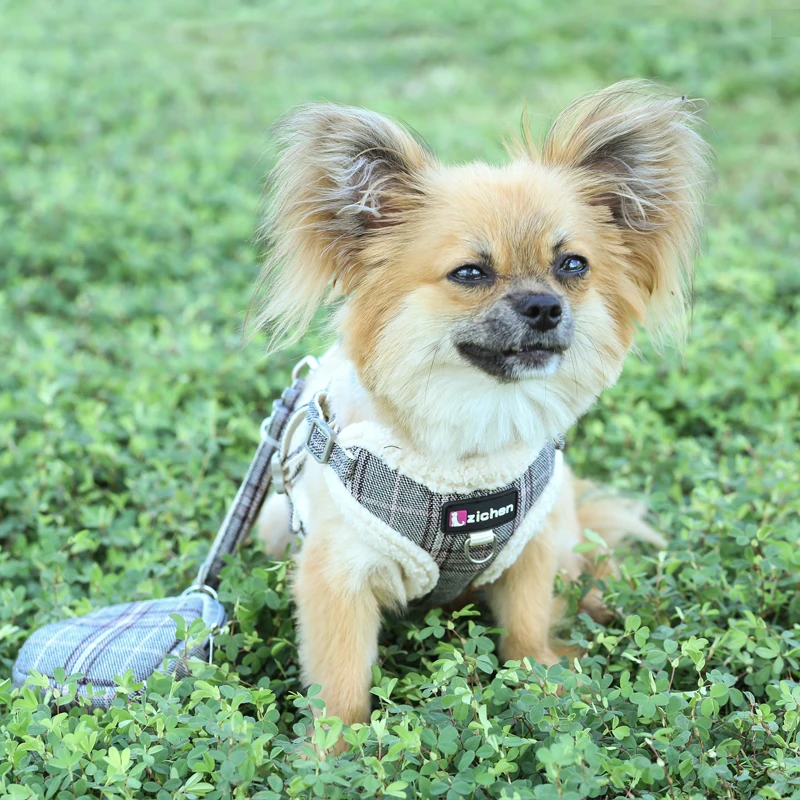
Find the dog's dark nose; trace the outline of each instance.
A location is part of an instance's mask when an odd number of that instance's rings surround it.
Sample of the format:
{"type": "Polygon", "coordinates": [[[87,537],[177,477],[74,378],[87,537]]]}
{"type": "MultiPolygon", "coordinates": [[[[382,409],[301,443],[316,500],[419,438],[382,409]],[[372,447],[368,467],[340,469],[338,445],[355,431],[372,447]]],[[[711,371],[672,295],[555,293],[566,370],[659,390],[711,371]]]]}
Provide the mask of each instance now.
{"type": "Polygon", "coordinates": [[[562,319],[562,308],[561,301],[553,295],[529,294],[519,298],[515,304],[517,310],[529,323],[535,329],[543,332],[555,328],[562,319]]]}

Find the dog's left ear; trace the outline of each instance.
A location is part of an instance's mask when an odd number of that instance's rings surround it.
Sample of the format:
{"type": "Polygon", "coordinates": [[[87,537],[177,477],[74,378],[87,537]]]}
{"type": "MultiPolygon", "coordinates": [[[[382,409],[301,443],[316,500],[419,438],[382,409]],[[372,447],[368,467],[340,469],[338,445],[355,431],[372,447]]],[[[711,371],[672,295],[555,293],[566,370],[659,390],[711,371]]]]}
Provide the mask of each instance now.
{"type": "Polygon", "coordinates": [[[645,316],[650,328],[659,334],[667,331],[670,322],[682,320],[686,297],[691,287],[692,266],[702,214],[704,194],[710,174],[710,149],[697,131],[697,104],[645,81],[626,81],[576,101],[557,118],[544,141],[540,157],[546,164],[567,169],[584,201],[600,210],[603,221],[615,227],[627,252],[627,277],[633,291],[632,313],[641,320],[645,316]]]}
{"type": "Polygon", "coordinates": [[[380,253],[372,245],[386,240],[423,201],[425,170],[436,163],[430,152],[409,130],[387,117],[364,109],[323,103],[300,106],[279,121],[273,131],[279,157],[268,182],[268,206],[261,234],[269,249],[261,276],[266,299],[255,324],[272,328],[272,344],[301,335],[318,307],[330,296],[351,292],[380,253]]]}

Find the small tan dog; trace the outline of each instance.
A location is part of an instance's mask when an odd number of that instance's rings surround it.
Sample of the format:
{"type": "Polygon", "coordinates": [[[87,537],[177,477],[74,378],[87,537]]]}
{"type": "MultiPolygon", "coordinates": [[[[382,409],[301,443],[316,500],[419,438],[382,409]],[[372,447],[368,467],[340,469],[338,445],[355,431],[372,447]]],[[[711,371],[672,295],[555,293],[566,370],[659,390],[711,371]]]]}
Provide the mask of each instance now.
{"type": "MultiPolygon", "coordinates": [[[[587,497],[553,445],[618,377],[639,321],[661,334],[680,322],[690,277],[709,159],[708,147],[696,132],[695,105],[647,83],[632,80],[579,100],[558,117],[539,148],[526,133],[507,164],[445,166],[405,128],[376,112],[327,104],[309,104],[290,113],[278,126],[280,157],[272,177],[265,236],[271,248],[263,276],[267,299],[258,320],[280,339],[301,334],[323,302],[340,299],[335,319],[340,341],[311,375],[304,401],[317,410],[292,436],[286,468],[290,494],[270,497],[259,524],[270,551],[281,558],[303,532],[294,585],[304,680],[320,684],[328,713],[350,723],[369,719],[371,663],[376,659],[382,612],[418,602],[449,601],[459,589],[482,585],[497,624],[508,633],[499,644],[502,659],[532,658],[549,665],[559,660],[550,643],[555,574],[575,580],[588,565],[574,550],[589,527],[613,546],[626,533],[659,544],[660,538],[642,520],[643,508],[626,500],[587,497]],[[319,434],[317,450],[301,445],[319,434]]],[[[603,602],[590,592],[585,609],[601,616],[603,602]]]]}

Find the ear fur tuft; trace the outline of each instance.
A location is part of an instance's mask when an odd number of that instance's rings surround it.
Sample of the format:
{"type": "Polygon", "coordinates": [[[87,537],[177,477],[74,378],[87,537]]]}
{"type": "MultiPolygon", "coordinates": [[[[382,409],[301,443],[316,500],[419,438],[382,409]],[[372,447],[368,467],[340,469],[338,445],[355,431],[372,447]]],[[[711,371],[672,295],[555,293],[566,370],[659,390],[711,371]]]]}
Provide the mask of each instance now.
{"type": "MultiPolygon", "coordinates": [[[[576,101],[557,117],[544,140],[539,157],[547,164],[566,169],[576,177],[579,192],[588,204],[607,208],[608,222],[617,226],[629,255],[630,280],[644,293],[648,308],[646,322],[656,339],[681,328],[687,299],[691,294],[692,276],[705,192],[710,179],[711,149],[697,132],[699,103],[672,94],[651,82],[634,80],[622,82],[576,101]]],[[[530,136],[524,138],[530,154],[530,136]]]]}
{"type": "Polygon", "coordinates": [[[270,327],[273,347],[287,339],[296,340],[307,328],[317,308],[327,300],[354,289],[365,266],[364,253],[371,240],[403,221],[404,214],[421,203],[423,192],[419,174],[434,160],[427,149],[405,128],[383,115],[358,108],[319,103],[298,107],[281,119],[273,130],[279,158],[268,180],[266,211],[259,238],[268,248],[259,286],[269,291],[253,323],[253,328],[270,327]]]}

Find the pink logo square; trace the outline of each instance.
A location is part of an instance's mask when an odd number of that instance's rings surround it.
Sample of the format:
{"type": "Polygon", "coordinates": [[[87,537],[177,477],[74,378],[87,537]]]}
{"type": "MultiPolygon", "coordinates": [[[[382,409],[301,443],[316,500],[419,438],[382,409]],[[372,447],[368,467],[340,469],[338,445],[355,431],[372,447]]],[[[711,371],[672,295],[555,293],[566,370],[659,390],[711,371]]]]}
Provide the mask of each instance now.
{"type": "Polygon", "coordinates": [[[458,510],[456,511],[450,511],[450,527],[457,527],[466,525],[467,521],[467,510],[458,510]]]}

